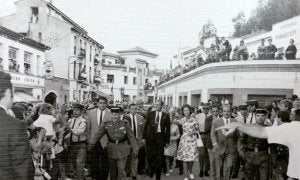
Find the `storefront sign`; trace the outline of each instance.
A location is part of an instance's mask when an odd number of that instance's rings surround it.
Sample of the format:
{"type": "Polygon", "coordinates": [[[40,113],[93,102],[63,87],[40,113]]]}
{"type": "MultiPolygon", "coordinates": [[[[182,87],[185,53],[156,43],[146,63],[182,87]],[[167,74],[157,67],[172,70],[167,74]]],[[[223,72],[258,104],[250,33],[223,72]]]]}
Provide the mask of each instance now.
{"type": "Polygon", "coordinates": [[[44,86],[44,79],[40,77],[32,76],[24,74],[12,73],[10,73],[11,77],[12,77],[11,81],[13,85],[13,86],[20,87],[37,88],[43,88],[44,86]]]}

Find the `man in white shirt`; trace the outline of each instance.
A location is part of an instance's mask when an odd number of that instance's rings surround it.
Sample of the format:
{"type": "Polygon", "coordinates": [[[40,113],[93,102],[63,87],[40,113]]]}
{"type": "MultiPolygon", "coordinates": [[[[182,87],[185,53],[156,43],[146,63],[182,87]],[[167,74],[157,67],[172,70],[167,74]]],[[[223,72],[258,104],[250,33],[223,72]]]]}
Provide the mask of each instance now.
{"type": "Polygon", "coordinates": [[[257,125],[251,124],[233,123],[227,124],[222,127],[215,129],[218,130],[227,130],[226,135],[229,135],[236,130],[236,129],[245,133],[253,137],[262,138],[266,138],[269,143],[275,143],[284,145],[289,148],[289,162],[287,175],[291,178],[298,179],[300,178],[300,130],[299,132],[300,126],[300,121],[293,121],[290,123],[285,123],[279,126],[262,127],[257,125]]]}
{"type": "Polygon", "coordinates": [[[249,111],[248,116],[246,122],[248,124],[255,124],[256,122],[255,115],[255,111],[258,106],[258,101],[256,100],[249,100],[251,101],[247,101],[246,103],[248,107],[249,111]]]}
{"type": "Polygon", "coordinates": [[[208,103],[204,103],[203,106],[203,112],[197,115],[196,114],[196,119],[199,125],[199,132],[203,143],[203,147],[199,148],[199,164],[200,170],[199,177],[208,176],[209,176],[208,170],[209,171],[210,169],[210,160],[212,161],[211,155],[212,157],[212,145],[211,141],[210,134],[213,118],[209,111],[210,111],[210,104],[208,103]]]}

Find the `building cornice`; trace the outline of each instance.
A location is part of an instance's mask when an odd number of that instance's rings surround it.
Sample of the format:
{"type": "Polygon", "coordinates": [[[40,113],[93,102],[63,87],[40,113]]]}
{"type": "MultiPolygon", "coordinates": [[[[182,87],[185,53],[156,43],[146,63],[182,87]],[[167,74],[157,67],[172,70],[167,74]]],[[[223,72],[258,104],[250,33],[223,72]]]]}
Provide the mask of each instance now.
{"type": "Polygon", "coordinates": [[[300,72],[300,61],[298,60],[251,60],[247,61],[240,61],[224,62],[207,64],[199,67],[179,76],[164,83],[158,86],[158,88],[162,88],[167,87],[185,80],[191,79],[209,74],[228,73],[251,72],[275,72],[273,73],[280,72],[300,72]]]}

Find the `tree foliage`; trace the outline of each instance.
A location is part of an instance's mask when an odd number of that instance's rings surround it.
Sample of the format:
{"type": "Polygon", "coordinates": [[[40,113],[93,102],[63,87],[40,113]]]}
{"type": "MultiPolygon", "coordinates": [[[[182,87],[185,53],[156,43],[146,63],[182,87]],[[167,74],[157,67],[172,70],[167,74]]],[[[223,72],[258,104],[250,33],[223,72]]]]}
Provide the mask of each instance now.
{"type": "Polygon", "coordinates": [[[234,37],[240,37],[259,30],[270,30],[272,29],[272,25],[278,22],[291,18],[300,14],[300,1],[298,0],[260,0],[258,5],[255,10],[254,9],[252,13],[248,20],[245,19],[245,16],[243,12],[239,12],[237,16],[232,19],[232,21],[234,25],[235,32],[233,34],[234,37]]]}

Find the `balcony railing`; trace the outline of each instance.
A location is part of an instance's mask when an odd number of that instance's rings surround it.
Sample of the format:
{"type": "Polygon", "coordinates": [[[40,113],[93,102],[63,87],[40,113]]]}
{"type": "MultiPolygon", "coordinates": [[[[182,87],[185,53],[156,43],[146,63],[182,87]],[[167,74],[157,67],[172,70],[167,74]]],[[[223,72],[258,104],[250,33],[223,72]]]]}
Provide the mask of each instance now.
{"type": "Polygon", "coordinates": [[[99,54],[95,54],[94,60],[94,64],[99,64],[100,62],[99,54]]]}
{"type": "Polygon", "coordinates": [[[86,55],[86,50],[82,48],[80,48],[80,51],[78,57],[82,59],[84,59],[86,55]]]}
{"type": "Polygon", "coordinates": [[[149,83],[145,85],[144,88],[145,91],[151,91],[155,90],[155,87],[150,84],[152,83],[149,83]]]}
{"type": "Polygon", "coordinates": [[[118,64],[106,64],[102,63],[102,67],[105,69],[115,68],[114,69],[116,68],[121,69],[124,71],[126,71],[126,65],[118,64]]]}

